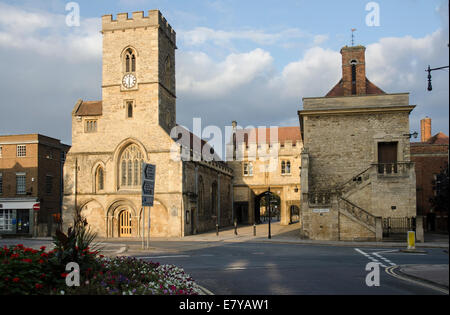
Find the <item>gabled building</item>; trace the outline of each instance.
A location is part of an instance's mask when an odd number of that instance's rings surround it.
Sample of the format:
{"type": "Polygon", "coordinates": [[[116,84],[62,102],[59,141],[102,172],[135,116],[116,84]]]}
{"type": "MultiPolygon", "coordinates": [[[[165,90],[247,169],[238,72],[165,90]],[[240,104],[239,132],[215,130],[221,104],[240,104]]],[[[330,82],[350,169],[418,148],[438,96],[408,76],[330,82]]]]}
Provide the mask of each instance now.
{"type": "Polygon", "coordinates": [[[301,234],[303,238],[329,240],[380,240],[383,235],[390,235],[398,227],[411,228],[416,216],[416,187],[414,165],[411,160],[409,115],[415,106],[409,104],[409,93],[388,94],[369,81],[366,76],[365,46],[346,47],[341,49],[342,59],[342,80],[324,97],[303,98],[303,109],[298,112],[303,143],[301,178],[301,234]]]}

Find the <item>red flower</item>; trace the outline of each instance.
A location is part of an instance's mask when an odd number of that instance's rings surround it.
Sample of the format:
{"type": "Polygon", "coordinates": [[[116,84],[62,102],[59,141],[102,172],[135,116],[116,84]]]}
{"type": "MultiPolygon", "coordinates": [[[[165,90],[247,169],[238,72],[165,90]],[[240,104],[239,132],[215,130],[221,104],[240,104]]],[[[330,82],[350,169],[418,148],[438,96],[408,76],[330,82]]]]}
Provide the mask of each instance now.
{"type": "Polygon", "coordinates": [[[44,262],[45,261],[41,259],[37,262],[40,264],[43,264],[44,262]]]}
{"type": "Polygon", "coordinates": [[[18,244],[17,247],[19,248],[23,248],[24,247],[23,244],[18,244]]]}
{"type": "Polygon", "coordinates": [[[13,277],[13,282],[17,282],[16,283],[20,281],[20,278],[16,278],[18,277],[14,278],[13,277]]]}
{"type": "Polygon", "coordinates": [[[14,258],[18,258],[19,256],[19,254],[13,254],[9,257],[14,258]]]}
{"type": "Polygon", "coordinates": [[[44,285],[36,283],[35,285],[36,289],[40,289],[44,287],[42,286],[44,285]]]}
{"type": "Polygon", "coordinates": [[[44,251],[46,248],[46,246],[41,246],[40,249],[42,251],[44,251]]]}
{"type": "Polygon", "coordinates": [[[48,257],[48,254],[44,253],[43,253],[39,256],[44,257],[48,257]]]}
{"type": "Polygon", "coordinates": [[[32,263],[32,260],[30,259],[22,259],[23,262],[32,263]]]}

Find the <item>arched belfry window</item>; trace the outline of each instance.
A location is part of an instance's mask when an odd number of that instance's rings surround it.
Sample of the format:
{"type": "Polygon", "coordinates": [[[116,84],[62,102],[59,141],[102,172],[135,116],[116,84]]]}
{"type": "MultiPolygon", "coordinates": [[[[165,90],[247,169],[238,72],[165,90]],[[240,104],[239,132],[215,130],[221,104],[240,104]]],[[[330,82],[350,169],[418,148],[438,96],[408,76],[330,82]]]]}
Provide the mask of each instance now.
{"type": "Polygon", "coordinates": [[[99,166],[97,169],[96,174],[96,191],[100,191],[104,190],[104,172],[103,167],[99,166]]]}
{"type": "Polygon", "coordinates": [[[125,62],[125,71],[126,73],[135,72],[136,70],[136,55],[134,51],[130,48],[128,48],[125,53],[124,64],[125,62]]]}
{"type": "Polygon", "coordinates": [[[139,187],[141,184],[141,176],[143,159],[143,155],[140,149],[137,145],[133,144],[127,147],[123,152],[119,160],[120,180],[120,187],[139,187]]]}

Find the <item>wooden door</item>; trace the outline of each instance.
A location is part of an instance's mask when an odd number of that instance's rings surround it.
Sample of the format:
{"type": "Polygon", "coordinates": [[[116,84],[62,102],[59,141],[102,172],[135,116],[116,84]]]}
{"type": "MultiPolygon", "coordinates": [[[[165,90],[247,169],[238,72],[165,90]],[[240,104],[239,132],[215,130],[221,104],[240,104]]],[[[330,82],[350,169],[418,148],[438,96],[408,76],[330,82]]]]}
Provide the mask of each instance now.
{"type": "Polygon", "coordinates": [[[119,218],[119,237],[131,237],[132,228],[131,215],[131,213],[127,210],[125,210],[120,213],[119,218]]]}
{"type": "Polygon", "coordinates": [[[378,145],[378,162],[380,165],[379,170],[380,168],[380,173],[397,173],[397,150],[398,142],[380,142],[378,145]]]}

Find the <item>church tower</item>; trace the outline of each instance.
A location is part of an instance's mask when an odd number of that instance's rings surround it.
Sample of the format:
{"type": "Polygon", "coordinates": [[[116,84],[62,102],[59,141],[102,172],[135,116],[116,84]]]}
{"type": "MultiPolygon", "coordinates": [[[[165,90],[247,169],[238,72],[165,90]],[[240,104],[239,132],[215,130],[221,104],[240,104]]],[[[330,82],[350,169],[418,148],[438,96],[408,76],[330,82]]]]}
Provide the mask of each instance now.
{"type": "Polygon", "coordinates": [[[102,88],[103,118],[120,125],[127,129],[131,127],[147,129],[159,125],[168,133],[176,124],[175,54],[176,44],[176,36],[175,32],[158,10],[151,10],[146,17],[142,11],[133,13],[131,19],[126,12],[118,14],[115,21],[111,15],[102,16],[103,52],[103,79],[102,88]]]}

